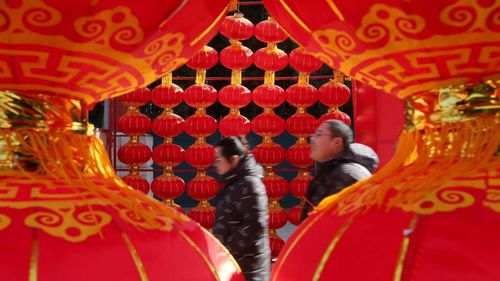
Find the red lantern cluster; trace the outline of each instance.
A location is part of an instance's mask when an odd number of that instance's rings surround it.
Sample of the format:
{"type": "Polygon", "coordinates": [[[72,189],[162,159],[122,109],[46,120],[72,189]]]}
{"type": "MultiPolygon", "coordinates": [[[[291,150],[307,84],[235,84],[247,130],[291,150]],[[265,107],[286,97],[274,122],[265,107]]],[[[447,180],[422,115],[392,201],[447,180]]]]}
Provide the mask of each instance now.
{"type": "Polygon", "coordinates": [[[286,151],[281,145],[274,143],[273,138],[283,133],[285,129],[285,122],[282,118],[275,114],[274,109],[285,101],[284,89],[274,84],[275,71],[283,70],[288,64],[288,55],[282,50],[278,48],[276,44],[286,40],[287,36],[273,19],[270,18],[257,24],[255,30],[257,39],[266,43],[267,46],[258,50],[254,55],[254,62],[257,67],[265,71],[264,84],[255,88],[252,94],[254,103],[263,108],[264,112],[259,115],[252,120],[252,127],[254,132],[263,137],[262,143],[256,146],[253,151],[257,161],[265,166],[265,175],[263,181],[266,187],[267,194],[269,198],[269,224],[271,244],[275,245],[272,255],[274,258],[279,253],[281,243],[273,244],[272,239],[283,242],[276,232],[276,230],[286,225],[287,217],[285,210],[280,206],[279,202],[288,192],[288,181],[279,175],[274,173],[273,167],[283,162],[286,158],[286,151]]]}
{"type": "Polygon", "coordinates": [[[152,126],[151,121],[147,116],[138,111],[138,107],[147,104],[151,98],[151,92],[146,88],[142,88],[129,93],[118,98],[125,106],[128,106],[128,110],[118,121],[118,130],[131,137],[130,140],[124,145],[120,147],[117,153],[118,159],[122,162],[130,166],[131,166],[129,174],[123,178],[124,182],[133,188],[141,191],[148,194],[150,188],[149,183],[146,179],[139,174],[139,166],[147,162],[151,157],[151,149],[146,145],[139,142],[139,137],[150,131],[152,126]]]}
{"type": "Polygon", "coordinates": [[[248,48],[242,45],[241,40],[246,40],[252,37],[254,32],[254,25],[240,13],[236,13],[225,18],[220,29],[221,33],[230,40],[230,45],[221,51],[221,63],[227,68],[232,70],[231,80],[231,84],[222,88],[219,93],[219,102],[223,105],[230,108],[230,113],[220,121],[219,128],[222,135],[227,136],[234,136],[247,135],[250,131],[250,121],[245,117],[241,115],[239,109],[249,104],[251,100],[251,93],[249,89],[242,85],[242,71],[250,66],[253,62],[253,52],[248,48]]]}
{"type": "Polygon", "coordinates": [[[304,48],[300,47],[293,50],[290,55],[290,63],[299,73],[299,79],[298,83],[291,86],[286,90],[287,101],[297,108],[297,112],[287,119],[287,131],[298,138],[297,142],[287,150],[287,158],[289,163],[299,168],[298,176],[290,182],[290,187],[293,195],[301,199],[301,203],[290,210],[288,216],[291,223],[298,225],[301,220],[301,211],[304,204],[305,194],[311,178],[312,178],[307,169],[315,162],[310,157],[310,145],[305,139],[315,131],[317,126],[317,122],[316,118],[307,112],[306,108],[316,103],[318,99],[316,88],[309,84],[309,73],[316,71],[322,66],[322,62],[310,54],[304,48]],[[297,186],[303,187],[303,192],[297,193],[297,186]]]}
{"type": "Polygon", "coordinates": [[[196,138],[195,143],[188,148],[185,153],[185,158],[186,162],[197,169],[197,174],[186,186],[187,193],[193,198],[201,202],[189,212],[188,216],[200,223],[204,227],[209,229],[214,226],[215,218],[215,208],[211,206],[208,200],[215,196],[219,189],[219,182],[206,174],[206,169],[214,162],[215,152],[215,148],[211,145],[205,142],[205,138],[213,134],[217,129],[217,123],[215,119],[206,113],[206,108],[214,103],[217,99],[217,92],[215,88],[205,83],[206,70],[214,66],[217,62],[218,54],[212,47],[204,47],[202,50],[189,60],[188,66],[197,70],[196,83],[185,90],[184,100],[188,105],[197,109],[196,113],[186,120],[185,129],[186,133],[196,138]]]}
{"type": "Polygon", "coordinates": [[[152,193],[163,199],[166,205],[173,207],[182,212],[182,208],[174,203],[174,199],[182,195],[185,185],[184,181],[173,173],[173,168],[184,161],[184,149],[180,146],[173,143],[172,139],[184,131],[185,122],[183,118],[173,113],[173,108],[180,104],[183,99],[183,90],[179,86],[172,83],[172,76],[169,72],[162,80],[162,84],[152,90],[152,102],[156,105],[164,109],[163,113],[154,119],[152,129],[155,134],[165,139],[164,143],[159,145],[154,148],[152,156],[155,163],[164,167],[164,173],[153,180],[151,187],[152,193]]]}
{"type": "Polygon", "coordinates": [[[320,102],[329,107],[329,111],[320,118],[320,124],[325,121],[330,119],[334,119],[342,121],[350,126],[351,122],[350,116],[343,112],[338,109],[339,106],[343,105],[349,101],[351,93],[350,89],[346,85],[342,83],[344,79],[343,75],[339,71],[335,71],[334,79],[331,81],[321,86],[318,91],[318,98],[320,102]]]}

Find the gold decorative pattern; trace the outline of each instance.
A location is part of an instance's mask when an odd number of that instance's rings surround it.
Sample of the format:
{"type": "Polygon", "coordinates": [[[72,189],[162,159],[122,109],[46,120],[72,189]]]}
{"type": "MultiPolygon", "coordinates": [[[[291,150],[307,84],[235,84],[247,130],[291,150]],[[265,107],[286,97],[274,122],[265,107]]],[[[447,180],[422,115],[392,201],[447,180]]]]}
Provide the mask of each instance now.
{"type": "Polygon", "coordinates": [[[314,281],[318,281],[320,278],[324,268],[327,262],[341,237],[342,237],[344,233],[351,224],[352,223],[355,216],[356,215],[351,215],[351,216],[342,226],[337,232],[332,240],[326,249],[317,267],[312,280],[314,281]]]}
{"type": "Polygon", "coordinates": [[[39,249],[39,241],[37,236],[33,236],[32,246],[30,259],[29,280],[30,281],[37,281],[38,279],[38,269],[39,249]]]}
{"type": "Polygon", "coordinates": [[[133,260],[137,270],[141,279],[141,281],[149,281],[149,279],[142,262],[134,246],[127,235],[124,233],[122,233],[122,237],[133,260]]]}
{"type": "Polygon", "coordinates": [[[418,215],[414,215],[412,219],[408,228],[409,229],[405,229],[403,233],[404,237],[401,244],[400,253],[395,269],[394,276],[394,281],[401,281],[402,275],[404,268],[404,262],[406,258],[407,253],[410,242],[410,237],[417,225],[418,221],[418,215]]]}
{"type": "Polygon", "coordinates": [[[179,231],[179,232],[184,239],[189,243],[191,247],[193,247],[203,260],[208,267],[212,273],[215,279],[215,280],[220,281],[220,278],[214,266],[210,260],[206,255],[199,247],[195,242],[191,240],[191,238],[182,231],[179,231]]]}
{"type": "Polygon", "coordinates": [[[0,214],[0,231],[8,227],[11,223],[11,219],[7,216],[6,215],[0,214]]]}

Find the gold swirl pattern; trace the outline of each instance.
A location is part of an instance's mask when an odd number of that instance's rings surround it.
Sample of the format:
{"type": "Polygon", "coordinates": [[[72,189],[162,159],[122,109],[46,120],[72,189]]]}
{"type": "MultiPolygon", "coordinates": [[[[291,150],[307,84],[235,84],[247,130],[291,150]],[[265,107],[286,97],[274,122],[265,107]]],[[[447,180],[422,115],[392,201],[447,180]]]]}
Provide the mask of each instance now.
{"type": "Polygon", "coordinates": [[[7,216],[6,215],[0,214],[0,231],[8,227],[11,223],[11,219],[7,216]]]}
{"type": "Polygon", "coordinates": [[[75,31],[80,35],[91,40],[96,43],[103,44],[109,43],[111,46],[128,45],[134,45],[139,43],[144,39],[144,35],[137,18],[128,7],[122,6],[118,6],[111,10],[102,11],[95,15],[80,18],[75,20],[74,25],[75,31]]]}
{"type": "Polygon", "coordinates": [[[51,212],[47,211],[41,211],[30,215],[26,217],[25,222],[26,226],[40,229],[51,235],[62,238],[71,242],[79,242],[84,241],[88,237],[99,233],[103,227],[111,222],[111,217],[108,213],[101,211],[85,211],[75,216],[75,209],[53,209],[51,212]]]}
{"type": "Polygon", "coordinates": [[[53,26],[61,22],[62,17],[59,11],[48,6],[42,6],[40,7],[36,7],[29,9],[25,12],[23,16],[23,20],[27,27],[48,27],[53,26]]]}
{"type": "MultiPolygon", "coordinates": [[[[141,200],[141,208],[152,212],[155,224],[140,218],[134,211],[107,200],[105,195],[101,196],[90,192],[77,186],[69,187],[60,182],[53,180],[36,179],[37,183],[33,185],[33,179],[20,177],[2,177],[0,174],[0,231],[8,227],[13,219],[6,214],[1,213],[2,209],[17,210],[34,210],[23,217],[15,217],[16,221],[21,219],[26,227],[39,229],[50,235],[72,242],[82,242],[91,236],[99,234],[113,220],[123,221],[139,229],[167,231],[172,231],[174,221],[182,223],[189,221],[185,216],[178,214],[175,210],[171,210],[172,214],[168,216],[162,215],[155,212],[150,202],[141,200]]],[[[102,186],[107,192],[122,193],[121,189],[113,186],[102,186]]]]}
{"type": "Polygon", "coordinates": [[[433,192],[428,194],[423,198],[414,202],[408,202],[400,206],[403,210],[423,215],[433,214],[439,212],[450,212],[462,208],[470,207],[478,200],[470,188],[484,191],[484,185],[481,184],[485,181],[479,180],[470,180],[466,182],[460,181],[452,180],[445,185],[435,189],[433,192]]]}

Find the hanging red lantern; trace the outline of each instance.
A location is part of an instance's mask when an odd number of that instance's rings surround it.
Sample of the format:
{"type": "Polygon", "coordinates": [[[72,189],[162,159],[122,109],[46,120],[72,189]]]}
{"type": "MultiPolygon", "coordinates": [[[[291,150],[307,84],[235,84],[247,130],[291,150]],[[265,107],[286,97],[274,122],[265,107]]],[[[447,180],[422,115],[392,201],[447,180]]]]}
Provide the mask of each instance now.
{"type": "Polygon", "coordinates": [[[320,60],[308,52],[302,46],[291,51],[289,61],[291,66],[299,72],[308,73],[314,72],[320,69],[323,64],[320,60]]]}
{"type": "Polygon", "coordinates": [[[151,157],[151,149],[146,145],[137,141],[131,140],[124,145],[120,147],[117,153],[118,159],[122,162],[128,165],[133,166],[138,166],[143,164],[148,161],[151,157]]]}
{"type": "Polygon", "coordinates": [[[256,66],[261,69],[267,71],[278,71],[284,69],[288,64],[288,55],[284,51],[273,46],[274,47],[265,47],[258,50],[253,56],[253,61],[256,66]]]}
{"type": "Polygon", "coordinates": [[[152,181],[151,186],[151,190],[153,194],[163,199],[172,200],[182,195],[184,191],[184,187],[185,183],[181,178],[172,174],[164,174],[157,177],[152,181]]]}
{"type": "Polygon", "coordinates": [[[184,92],[181,87],[175,84],[169,85],[161,85],[154,88],[151,95],[151,100],[154,104],[163,108],[174,108],[182,102],[183,98],[184,92]]]}
{"type": "Polygon", "coordinates": [[[483,81],[500,77],[500,68],[491,50],[500,47],[498,24],[493,23],[498,11],[497,1],[482,1],[475,3],[471,1],[449,1],[436,3],[430,0],[410,2],[400,0],[391,2],[376,0],[368,1],[360,7],[352,8],[352,2],[344,0],[332,1],[318,1],[265,0],[264,3],[268,11],[295,40],[334,69],[338,69],[364,83],[376,88],[400,97],[406,97],[412,94],[455,84],[483,81]]]}
{"type": "Polygon", "coordinates": [[[317,92],[318,100],[325,105],[329,107],[338,107],[348,102],[350,98],[351,92],[349,88],[345,85],[339,82],[335,81],[330,81],[319,88],[317,92]]]}
{"type": "Polygon", "coordinates": [[[273,142],[268,143],[263,143],[258,145],[253,149],[253,153],[257,161],[262,164],[266,166],[273,166],[278,164],[284,161],[286,156],[286,152],[283,147],[273,142]]]}
{"type": "Polygon", "coordinates": [[[299,108],[306,108],[312,105],[317,102],[317,91],[315,87],[309,84],[294,84],[286,89],[285,93],[286,95],[286,100],[292,105],[299,108]]]}
{"type": "Polygon", "coordinates": [[[288,219],[291,223],[295,225],[299,225],[302,221],[303,206],[299,205],[297,206],[295,206],[289,209],[288,214],[288,219]]]}
{"type": "Polygon", "coordinates": [[[287,131],[291,134],[295,136],[302,137],[304,138],[309,136],[314,133],[317,127],[317,121],[315,117],[310,114],[306,113],[296,113],[287,119],[286,124],[287,131]]]}
{"type": "Polygon", "coordinates": [[[164,167],[167,166],[176,166],[181,163],[184,159],[184,149],[180,146],[176,144],[172,143],[164,143],[155,147],[152,153],[152,157],[154,162],[159,165],[164,167]]]}
{"type": "Polygon", "coordinates": [[[190,135],[197,138],[205,137],[213,134],[217,129],[217,121],[211,116],[204,113],[206,112],[197,111],[197,113],[191,116],[186,120],[185,127],[185,131],[190,135]]]}
{"type": "Polygon", "coordinates": [[[228,85],[223,87],[219,92],[218,96],[219,102],[223,105],[227,107],[234,108],[241,108],[248,105],[252,98],[250,90],[244,86],[239,84],[235,85],[228,85]]]}
{"type": "Polygon", "coordinates": [[[276,85],[269,85],[263,84],[255,88],[252,93],[252,99],[255,104],[261,107],[266,108],[275,108],[282,104],[285,100],[285,95],[284,91],[280,86],[276,85]]]}
{"type": "Polygon", "coordinates": [[[204,46],[199,52],[189,59],[189,61],[185,64],[189,67],[193,69],[198,69],[207,70],[213,67],[217,64],[218,60],[218,55],[217,51],[213,48],[209,46],[204,46]]]}
{"type": "Polygon", "coordinates": [[[242,70],[248,68],[253,62],[253,54],[252,50],[247,47],[242,46],[240,42],[237,42],[223,49],[220,54],[220,60],[223,66],[230,69],[237,70],[242,70]]]}
{"type": "Polygon", "coordinates": [[[310,158],[310,144],[304,141],[302,142],[298,142],[291,146],[287,151],[287,158],[289,163],[300,168],[306,168],[314,164],[315,162],[314,160],[310,158]]]}
{"type": "Polygon", "coordinates": [[[185,90],[184,97],[184,101],[190,106],[196,108],[205,108],[211,105],[216,102],[217,98],[217,92],[215,88],[209,85],[205,84],[195,84],[190,86],[185,90]]]}
{"type": "Polygon", "coordinates": [[[285,41],[288,37],[284,31],[283,31],[279,25],[273,18],[269,17],[268,19],[260,22],[255,26],[255,37],[259,40],[266,43],[271,43],[276,44],[285,41]]]}
{"type": "Polygon", "coordinates": [[[213,227],[215,223],[215,208],[211,206],[207,205],[208,206],[198,206],[192,209],[191,210],[188,214],[189,217],[197,222],[203,227],[206,229],[209,229],[213,227]]]}
{"type": "Polygon", "coordinates": [[[196,168],[205,168],[209,166],[214,162],[215,158],[215,148],[211,145],[204,142],[200,142],[194,144],[187,149],[185,153],[185,159],[187,163],[196,168]]]}
{"type": "Polygon", "coordinates": [[[149,117],[141,113],[137,110],[128,110],[127,113],[121,116],[118,121],[118,129],[125,134],[131,136],[140,136],[145,134],[151,130],[152,123],[149,117]]]}
{"type": "Polygon", "coordinates": [[[275,201],[279,200],[285,196],[288,193],[289,189],[289,184],[287,180],[280,176],[274,173],[269,173],[264,177],[263,182],[266,188],[266,191],[270,201],[275,201]]]}
{"type": "Polygon", "coordinates": [[[254,27],[253,23],[249,20],[243,17],[243,14],[239,13],[235,13],[234,15],[225,17],[220,27],[219,32],[226,37],[235,40],[244,40],[248,39],[252,37],[254,32],[254,27]]]}
{"type": "Polygon", "coordinates": [[[270,240],[271,256],[273,257],[277,257],[283,247],[285,243],[281,238],[277,235],[276,230],[272,230],[271,229],[269,238],[270,240]]]}
{"type": "Polygon", "coordinates": [[[136,173],[132,173],[128,175],[122,178],[122,179],[125,183],[131,187],[136,190],[138,190],[146,194],[149,192],[150,188],[149,182],[143,177],[140,174],[136,173]]]}
{"type": "Polygon", "coordinates": [[[222,119],[219,123],[219,129],[220,133],[224,136],[242,136],[247,135],[250,131],[251,125],[250,121],[246,117],[239,114],[229,114],[222,119]]]}
{"type": "Polygon", "coordinates": [[[311,181],[312,181],[313,177],[309,172],[305,171],[301,172],[299,175],[290,182],[290,192],[293,196],[298,198],[300,199],[304,199],[305,197],[311,181]]]}
{"type": "Polygon", "coordinates": [[[287,214],[285,210],[283,208],[276,204],[276,205],[270,207],[269,210],[269,228],[272,229],[278,229],[282,227],[286,224],[287,220],[287,214]]]}
{"type": "Polygon", "coordinates": [[[184,131],[185,122],[181,117],[175,114],[167,112],[160,115],[153,120],[152,127],[152,131],[157,135],[164,138],[172,138],[178,135],[184,131]]]}
{"type": "Polygon", "coordinates": [[[251,121],[252,129],[255,133],[261,136],[274,137],[279,135],[283,133],[285,129],[285,121],[280,117],[273,112],[265,113],[265,112],[256,117],[251,121]]]}
{"type": "Polygon", "coordinates": [[[324,121],[332,119],[339,120],[343,122],[349,126],[351,125],[351,119],[349,115],[337,109],[332,111],[330,109],[329,112],[321,116],[318,123],[318,126],[324,122],[324,121]]]}
{"type": "Polygon", "coordinates": [[[217,180],[212,177],[208,176],[204,174],[198,174],[192,179],[188,182],[186,187],[188,195],[193,198],[200,201],[205,201],[210,199],[215,196],[218,192],[220,188],[220,184],[217,180]]]}
{"type": "Polygon", "coordinates": [[[138,89],[133,91],[119,97],[118,96],[118,100],[124,104],[126,106],[137,107],[142,106],[146,104],[150,101],[151,97],[151,93],[149,89],[147,88],[140,88],[138,89]]]}

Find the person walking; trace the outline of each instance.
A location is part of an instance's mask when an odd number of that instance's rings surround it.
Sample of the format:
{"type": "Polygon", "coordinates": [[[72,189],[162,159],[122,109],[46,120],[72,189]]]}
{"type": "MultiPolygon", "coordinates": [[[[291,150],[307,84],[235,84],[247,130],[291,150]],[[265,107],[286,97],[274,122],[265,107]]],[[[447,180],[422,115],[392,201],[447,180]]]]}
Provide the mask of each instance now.
{"type": "Polygon", "coordinates": [[[357,143],[353,143],[353,132],[344,122],[332,119],[324,122],[317,128],[311,139],[311,158],[320,163],[320,167],[312,181],[306,194],[306,202],[302,214],[302,219],[305,219],[311,210],[321,202],[324,198],[339,192],[345,188],[359,181],[371,176],[371,173],[377,168],[379,161],[377,154],[369,147],[365,145],[357,143]]]}
{"type": "Polygon", "coordinates": [[[263,175],[262,170],[253,157],[247,150],[245,144],[235,137],[225,137],[216,146],[216,153],[215,166],[217,173],[223,177],[223,185],[216,198],[216,204],[215,223],[212,232],[226,247],[239,264],[247,280],[256,281],[268,281],[270,276],[271,255],[268,232],[268,200],[265,187],[261,179],[263,175]]]}

